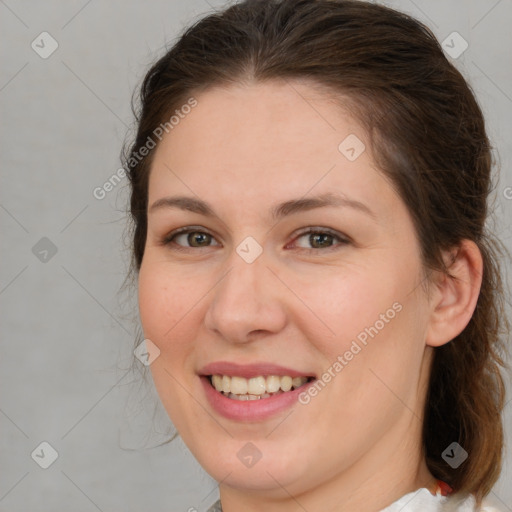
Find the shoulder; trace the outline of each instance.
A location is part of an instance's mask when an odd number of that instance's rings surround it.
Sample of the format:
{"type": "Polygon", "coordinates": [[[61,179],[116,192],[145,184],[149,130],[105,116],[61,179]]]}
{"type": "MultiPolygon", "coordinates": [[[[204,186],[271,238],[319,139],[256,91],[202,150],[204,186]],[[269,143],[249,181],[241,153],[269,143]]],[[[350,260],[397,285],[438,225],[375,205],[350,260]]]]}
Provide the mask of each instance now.
{"type": "Polygon", "coordinates": [[[484,500],[480,508],[477,506],[475,498],[472,494],[451,494],[447,496],[439,493],[434,495],[426,488],[421,488],[404,496],[380,512],[503,512],[484,500]]]}
{"type": "Polygon", "coordinates": [[[501,510],[490,504],[486,504],[486,503],[485,499],[482,504],[482,508],[479,509],[479,512],[502,512],[501,510]]]}
{"type": "Polygon", "coordinates": [[[476,501],[473,495],[465,495],[461,496],[456,494],[447,498],[445,506],[442,510],[448,512],[503,512],[485,499],[484,499],[480,507],[476,505],[476,501]]]}

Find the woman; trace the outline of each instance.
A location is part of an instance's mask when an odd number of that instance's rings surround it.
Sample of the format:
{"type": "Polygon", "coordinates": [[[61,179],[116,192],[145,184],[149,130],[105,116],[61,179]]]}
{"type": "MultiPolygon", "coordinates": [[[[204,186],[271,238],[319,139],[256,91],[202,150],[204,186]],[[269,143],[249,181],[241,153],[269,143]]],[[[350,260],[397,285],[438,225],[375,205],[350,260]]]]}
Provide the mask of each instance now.
{"type": "Polygon", "coordinates": [[[211,510],[352,511],[480,510],[500,472],[503,437],[501,414],[504,402],[500,330],[505,325],[497,241],[486,231],[487,197],[491,188],[491,150],[480,109],[470,89],[428,29],[406,15],[381,6],[358,1],[304,0],[261,1],[248,0],[200,20],[150,69],[142,85],[137,137],[124,158],[131,185],[134,269],[138,277],[140,316],[156,389],[177,431],[204,469],[219,482],[220,500],[211,510]]]}

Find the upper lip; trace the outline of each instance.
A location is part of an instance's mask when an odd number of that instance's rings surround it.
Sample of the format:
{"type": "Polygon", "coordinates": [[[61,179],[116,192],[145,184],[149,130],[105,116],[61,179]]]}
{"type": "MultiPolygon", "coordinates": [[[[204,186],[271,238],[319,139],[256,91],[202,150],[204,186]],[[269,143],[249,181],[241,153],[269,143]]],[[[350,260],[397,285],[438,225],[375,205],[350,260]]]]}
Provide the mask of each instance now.
{"type": "Polygon", "coordinates": [[[242,364],[225,361],[220,361],[207,364],[198,373],[205,376],[214,375],[237,376],[246,378],[250,378],[260,376],[268,376],[272,375],[279,376],[302,377],[314,377],[313,373],[301,371],[266,362],[262,362],[249,364],[242,364]]]}

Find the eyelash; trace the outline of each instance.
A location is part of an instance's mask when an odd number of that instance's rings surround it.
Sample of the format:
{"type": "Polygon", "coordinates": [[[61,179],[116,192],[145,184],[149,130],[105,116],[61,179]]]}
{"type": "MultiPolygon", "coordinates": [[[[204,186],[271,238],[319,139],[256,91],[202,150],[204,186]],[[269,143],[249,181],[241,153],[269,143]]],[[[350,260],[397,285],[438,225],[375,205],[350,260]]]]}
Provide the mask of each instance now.
{"type": "MultiPolygon", "coordinates": [[[[314,234],[329,235],[338,241],[338,245],[331,246],[324,248],[299,248],[308,253],[335,250],[351,243],[348,237],[344,237],[333,230],[327,228],[309,227],[308,229],[299,233],[294,239],[294,241],[304,236],[314,234]]],[[[167,246],[173,245],[175,250],[186,252],[193,250],[201,249],[210,247],[212,246],[200,247],[185,247],[175,243],[174,240],[178,235],[193,233],[205,234],[213,237],[213,235],[200,229],[192,227],[185,227],[174,231],[167,235],[161,242],[162,245],[167,246]]]]}

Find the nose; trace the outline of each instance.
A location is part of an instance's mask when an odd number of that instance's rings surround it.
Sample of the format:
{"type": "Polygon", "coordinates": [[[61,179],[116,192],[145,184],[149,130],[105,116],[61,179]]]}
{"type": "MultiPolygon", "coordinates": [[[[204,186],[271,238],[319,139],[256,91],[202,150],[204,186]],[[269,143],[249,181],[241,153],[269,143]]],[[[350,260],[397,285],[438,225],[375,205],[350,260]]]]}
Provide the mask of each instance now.
{"type": "Polygon", "coordinates": [[[244,261],[235,251],[228,264],[226,271],[220,281],[212,290],[213,297],[205,315],[205,326],[223,339],[232,343],[246,343],[260,338],[266,335],[278,333],[285,327],[287,320],[285,304],[285,289],[268,266],[264,253],[251,263],[244,261]]]}

